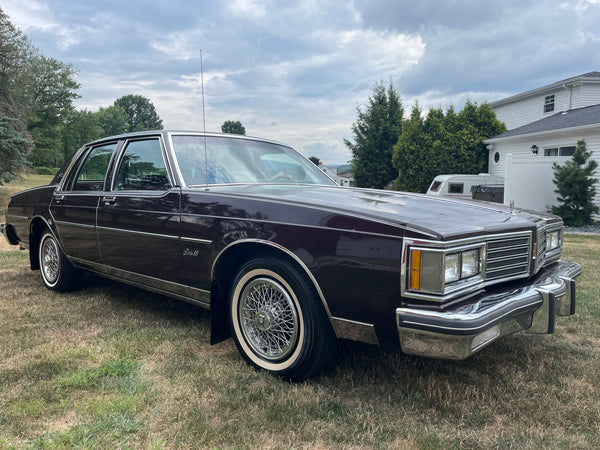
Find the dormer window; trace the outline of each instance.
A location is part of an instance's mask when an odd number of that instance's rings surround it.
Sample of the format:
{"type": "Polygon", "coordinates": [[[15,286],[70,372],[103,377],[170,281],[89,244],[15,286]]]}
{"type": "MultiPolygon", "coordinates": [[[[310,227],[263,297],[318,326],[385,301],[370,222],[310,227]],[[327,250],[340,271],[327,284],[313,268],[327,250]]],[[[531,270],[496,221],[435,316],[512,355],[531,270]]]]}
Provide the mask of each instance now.
{"type": "Polygon", "coordinates": [[[545,97],[544,108],[544,113],[553,112],[555,109],[555,96],[554,94],[545,97]]]}

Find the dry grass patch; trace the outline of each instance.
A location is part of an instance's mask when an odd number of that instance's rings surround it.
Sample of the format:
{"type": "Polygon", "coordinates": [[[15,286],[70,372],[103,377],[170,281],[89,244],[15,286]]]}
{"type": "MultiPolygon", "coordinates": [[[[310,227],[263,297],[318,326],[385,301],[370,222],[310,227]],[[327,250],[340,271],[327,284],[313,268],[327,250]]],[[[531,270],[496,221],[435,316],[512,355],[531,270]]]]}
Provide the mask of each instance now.
{"type": "Polygon", "coordinates": [[[374,346],[343,341],[334,364],[319,377],[295,386],[245,365],[231,339],[216,346],[209,345],[210,316],[205,311],[187,304],[94,277],[86,277],[81,289],[64,295],[45,290],[37,272],[29,271],[27,254],[0,243],[0,437],[0,448],[200,448],[216,447],[297,448],[600,448],[600,325],[598,256],[600,237],[566,236],[565,256],[583,264],[585,273],[578,279],[578,315],[561,319],[554,336],[512,335],[463,362],[441,361],[382,352],[374,346]]]}

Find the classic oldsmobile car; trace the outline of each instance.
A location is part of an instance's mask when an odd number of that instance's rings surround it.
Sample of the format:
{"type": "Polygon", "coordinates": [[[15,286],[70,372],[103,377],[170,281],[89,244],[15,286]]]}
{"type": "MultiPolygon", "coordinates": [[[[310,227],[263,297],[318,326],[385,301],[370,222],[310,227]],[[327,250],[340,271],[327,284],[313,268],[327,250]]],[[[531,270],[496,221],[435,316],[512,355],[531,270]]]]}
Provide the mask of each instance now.
{"type": "Polygon", "coordinates": [[[429,357],[464,359],[505,335],[521,330],[537,333],[553,333],[557,316],[568,316],[575,312],[575,279],[582,271],[577,263],[560,260],[564,227],[559,217],[479,202],[437,198],[418,194],[339,187],[312,163],[284,144],[242,136],[160,130],[116,136],[86,144],[65,164],[50,185],[15,194],[8,202],[2,232],[10,243],[29,249],[31,270],[39,269],[46,287],[61,292],[75,287],[81,269],[210,308],[212,344],[232,336],[243,358],[258,367],[296,381],[318,374],[332,358],[338,338],[358,340],[429,357]]]}

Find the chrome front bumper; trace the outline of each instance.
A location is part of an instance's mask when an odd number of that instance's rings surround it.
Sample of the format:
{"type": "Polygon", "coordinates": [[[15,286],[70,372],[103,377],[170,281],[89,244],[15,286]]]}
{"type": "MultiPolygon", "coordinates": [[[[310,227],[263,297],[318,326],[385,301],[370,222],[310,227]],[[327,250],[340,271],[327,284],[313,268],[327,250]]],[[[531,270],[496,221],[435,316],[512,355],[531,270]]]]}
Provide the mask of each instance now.
{"type": "Polygon", "coordinates": [[[464,359],[503,336],[526,329],[529,333],[553,334],[556,317],[573,315],[575,311],[576,284],[575,278],[581,274],[581,266],[574,262],[561,260],[550,268],[543,271],[532,284],[488,295],[474,303],[447,311],[430,311],[411,308],[396,308],[396,319],[402,351],[406,353],[438,358],[455,359],[464,359]]]}

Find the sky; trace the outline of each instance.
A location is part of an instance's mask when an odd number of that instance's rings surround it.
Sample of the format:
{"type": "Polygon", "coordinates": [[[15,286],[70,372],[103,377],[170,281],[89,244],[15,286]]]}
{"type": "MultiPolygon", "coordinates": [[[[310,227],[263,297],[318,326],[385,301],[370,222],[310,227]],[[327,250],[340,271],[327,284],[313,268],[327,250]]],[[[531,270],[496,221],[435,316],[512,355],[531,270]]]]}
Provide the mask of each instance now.
{"type": "Polygon", "coordinates": [[[81,85],[75,107],[92,111],[112,105],[117,98],[128,94],[143,95],[153,103],[166,129],[203,130],[202,90],[204,94],[206,131],[220,131],[225,120],[240,120],[248,134],[288,143],[307,156],[316,156],[326,164],[344,164],[352,158],[343,140],[352,140],[352,125],[357,117],[357,108],[364,109],[376,83],[393,84],[401,98],[407,114],[417,100],[425,112],[433,107],[462,109],[467,99],[481,104],[600,69],[600,0],[409,0],[262,0],[130,0],[25,0],[0,0],[0,7],[43,55],[73,65],[78,71],[76,79],[81,85]]]}

